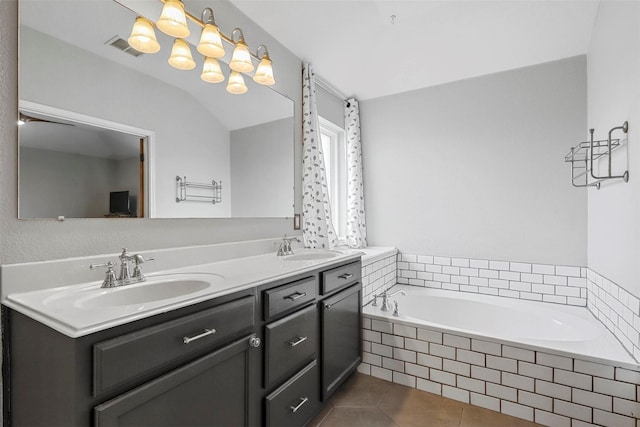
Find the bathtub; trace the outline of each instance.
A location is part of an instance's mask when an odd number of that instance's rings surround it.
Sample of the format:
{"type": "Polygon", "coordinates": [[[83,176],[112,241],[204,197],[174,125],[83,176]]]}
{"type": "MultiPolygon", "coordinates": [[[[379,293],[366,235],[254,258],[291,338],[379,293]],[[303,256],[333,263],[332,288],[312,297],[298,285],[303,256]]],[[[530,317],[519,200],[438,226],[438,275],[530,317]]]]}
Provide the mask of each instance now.
{"type": "Polygon", "coordinates": [[[398,302],[399,316],[393,316],[393,300],[389,312],[380,311],[381,300],[375,308],[370,302],[363,308],[363,362],[358,369],[362,373],[548,426],[592,425],[636,427],[636,421],[640,419],[640,365],[586,308],[395,284],[391,291],[404,290],[407,295],[397,295],[391,299],[398,302]]]}

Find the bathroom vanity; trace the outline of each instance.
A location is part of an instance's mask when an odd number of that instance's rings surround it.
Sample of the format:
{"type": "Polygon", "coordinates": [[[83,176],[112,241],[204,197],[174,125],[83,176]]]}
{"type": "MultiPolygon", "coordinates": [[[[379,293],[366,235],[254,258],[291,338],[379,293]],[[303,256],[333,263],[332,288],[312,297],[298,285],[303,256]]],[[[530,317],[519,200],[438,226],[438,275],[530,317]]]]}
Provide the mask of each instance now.
{"type": "MultiPolygon", "coordinates": [[[[237,286],[243,279],[230,280],[234,285],[226,291],[221,283],[210,299],[203,297],[194,302],[104,328],[96,327],[86,334],[64,333],[47,324],[47,319],[34,319],[17,302],[5,302],[4,312],[5,338],[5,425],[88,426],[167,426],[304,425],[319,411],[326,400],[356,368],[361,359],[361,264],[358,255],[349,255],[318,263],[302,262],[300,268],[286,267],[288,273],[262,283],[250,279],[242,286],[237,286]]],[[[245,258],[256,265],[275,255],[245,258]]],[[[242,264],[236,261],[225,268],[236,269],[242,264]]]]}

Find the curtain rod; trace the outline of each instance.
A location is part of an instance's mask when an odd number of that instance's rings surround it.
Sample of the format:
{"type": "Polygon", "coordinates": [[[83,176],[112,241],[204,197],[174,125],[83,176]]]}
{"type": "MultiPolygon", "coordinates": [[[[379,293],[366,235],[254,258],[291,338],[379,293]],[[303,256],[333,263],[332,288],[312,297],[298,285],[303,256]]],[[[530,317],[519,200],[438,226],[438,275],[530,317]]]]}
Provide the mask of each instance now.
{"type": "Polygon", "coordinates": [[[343,101],[347,99],[348,98],[316,74],[314,74],[314,79],[317,85],[319,86],[332,95],[343,101]]]}

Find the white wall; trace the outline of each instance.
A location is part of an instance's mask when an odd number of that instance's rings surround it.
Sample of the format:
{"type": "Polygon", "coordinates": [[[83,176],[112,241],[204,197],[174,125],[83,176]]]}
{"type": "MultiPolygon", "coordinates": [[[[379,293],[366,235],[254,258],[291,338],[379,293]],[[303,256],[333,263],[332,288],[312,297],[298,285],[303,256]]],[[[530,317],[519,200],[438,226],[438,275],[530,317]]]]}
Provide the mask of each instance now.
{"type": "MultiPolygon", "coordinates": [[[[613,167],[614,175],[629,168],[629,183],[624,183],[621,179],[603,183],[601,190],[590,189],[588,193],[588,267],[621,286],[634,295],[640,297],[640,56],[640,3],[635,1],[602,1],[600,5],[588,54],[588,128],[595,128],[595,139],[606,139],[609,128],[620,125],[625,121],[629,121],[628,145],[615,152],[613,167]]],[[[617,137],[624,134],[618,132],[612,136],[617,137]]]]}
{"type": "Polygon", "coordinates": [[[237,130],[231,132],[231,145],[230,149],[231,167],[231,216],[236,217],[273,217],[292,216],[293,210],[294,187],[286,188],[281,184],[291,182],[291,163],[287,153],[291,153],[291,142],[288,137],[294,124],[292,119],[283,119],[272,122],[237,130]]]}
{"type": "MultiPolygon", "coordinates": [[[[23,221],[17,219],[17,111],[18,51],[17,33],[18,27],[17,0],[0,1],[0,109],[0,216],[0,260],[3,264],[99,254],[112,253],[124,245],[134,251],[171,247],[257,239],[299,233],[292,230],[293,221],[287,218],[265,219],[138,219],[134,220],[122,219],[115,222],[104,219],[85,219],[69,220],[61,223],[54,220],[33,220],[23,221]]],[[[259,40],[268,46],[279,78],[274,88],[294,100],[295,118],[295,156],[296,210],[300,211],[301,160],[302,156],[301,117],[301,61],[272,37],[241,13],[227,1],[212,1],[217,21],[231,23],[244,29],[246,40],[259,40]]]]}
{"type": "Polygon", "coordinates": [[[404,253],[575,265],[586,265],[586,193],[572,187],[569,178],[569,166],[562,161],[571,146],[584,137],[586,126],[586,57],[575,58],[519,69],[366,101],[360,103],[363,148],[363,161],[369,244],[375,246],[395,245],[404,253]]]}

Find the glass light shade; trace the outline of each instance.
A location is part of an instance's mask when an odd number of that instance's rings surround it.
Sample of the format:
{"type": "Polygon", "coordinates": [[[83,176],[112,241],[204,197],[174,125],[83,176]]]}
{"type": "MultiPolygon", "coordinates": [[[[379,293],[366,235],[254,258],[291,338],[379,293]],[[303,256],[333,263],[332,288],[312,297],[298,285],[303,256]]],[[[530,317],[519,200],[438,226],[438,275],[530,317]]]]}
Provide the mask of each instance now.
{"type": "Polygon", "coordinates": [[[276,83],[273,75],[272,62],[267,54],[265,54],[260,62],[254,75],[253,80],[257,83],[264,85],[270,86],[276,83]]]}
{"type": "Polygon", "coordinates": [[[186,22],[186,18],[183,3],[179,0],[167,0],[164,6],[160,17],[156,23],[157,26],[160,30],[169,35],[176,38],[185,38],[189,36],[190,32],[186,22]]]}
{"type": "Polygon", "coordinates": [[[218,27],[211,24],[205,24],[205,25],[202,31],[200,41],[197,47],[198,52],[207,57],[214,58],[219,58],[224,57],[225,53],[218,27]]]}
{"type": "Polygon", "coordinates": [[[201,77],[202,80],[211,83],[218,83],[224,81],[225,77],[221,69],[219,62],[215,58],[207,57],[205,60],[201,77]]]}
{"type": "Polygon", "coordinates": [[[236,43],[232,58],[229,64],[229,66],[232,70],[245,73],[253,71],[254,67],[251,61],[251,56],[248,48],[245,42],[241,39],[236,43]]]}
{"type": "Polygon", "coordinates": [[[160,49],[160,45],[157,40],[156,37],[152,22],[143,17],[137,17],[134,24],[130,35],[127,41],[131,47],[140,52],[147,53],[149,54],[158,52],[160,49]]]}
{"type": "Polygon", "coordinates": [[[228,84],[226,88],[227,91],[232,94],[242,94],[247,93],[248,89],[241,74],[236,71],[232,71],[229,76],[228,84]]]}
{"type": "Polygon", "coordinates": [[[189,70],[193,69],[196,65],[193,59],[190,48],[188,44],[185,40],[181,39],[176,39],[173,45],[170,58],[168,60],[169,64],[175,68],[182,70],[189,70]]]}

